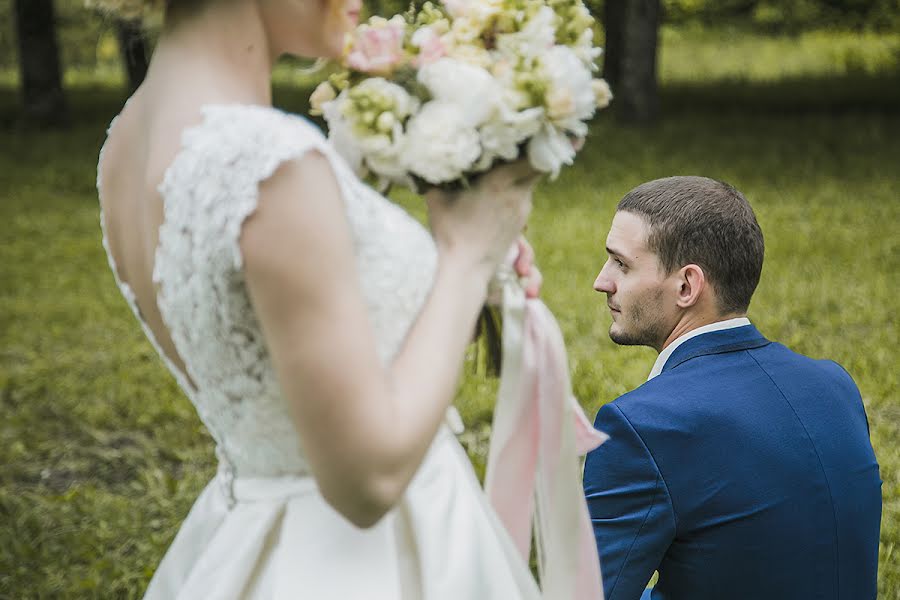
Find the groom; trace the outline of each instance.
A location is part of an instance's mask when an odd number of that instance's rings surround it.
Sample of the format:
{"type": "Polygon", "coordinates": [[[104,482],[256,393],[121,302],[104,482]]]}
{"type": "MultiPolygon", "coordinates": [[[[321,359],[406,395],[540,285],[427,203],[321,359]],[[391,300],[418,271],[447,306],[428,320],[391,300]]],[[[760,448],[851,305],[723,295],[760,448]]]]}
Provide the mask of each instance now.
{"type": "Polygon", "coordinates": [[[763,264],[763,236],[750,206],[739,191],[724,183],[701,177],[673,177],[645,183],[628,193],[619,204],[606,241],[607,260],[593,286],[605,295],[613,321],[608,335],[618,344],[651,346],[660,353],[646,383],[601,408],[594,424],[612,438],[586,457],[584,485],[602,565],[606,600],[875,600],[881,504],[879,468],[869,439],[867,419],[860,395],[851,377],[835,362],[809,359],[763,337],[745,316],[763,264]],[[655,570],[660,577],[653,590],[643,590],[655,570]]]}

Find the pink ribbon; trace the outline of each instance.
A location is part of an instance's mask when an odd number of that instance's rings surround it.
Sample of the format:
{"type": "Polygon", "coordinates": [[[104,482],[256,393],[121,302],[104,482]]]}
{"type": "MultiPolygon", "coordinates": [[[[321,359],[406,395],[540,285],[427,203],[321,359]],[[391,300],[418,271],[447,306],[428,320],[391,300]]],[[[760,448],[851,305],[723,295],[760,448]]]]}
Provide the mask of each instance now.
{"type": "Polygon", "coordinates": [[[488,498],[525,560],[529,558],[533,527],[543,597],[549,600],[603,600],[603,592],[599,561],[587,507],[582,489],[579,457],[604,442],[608,436],[592,427],[572,393],[563,337],[552,314],[540,299],[527,299],[511,270],[506,269],[496,278],[503,287],[503,363],[498,401],[495,408],[485,485],[488,498]]]}

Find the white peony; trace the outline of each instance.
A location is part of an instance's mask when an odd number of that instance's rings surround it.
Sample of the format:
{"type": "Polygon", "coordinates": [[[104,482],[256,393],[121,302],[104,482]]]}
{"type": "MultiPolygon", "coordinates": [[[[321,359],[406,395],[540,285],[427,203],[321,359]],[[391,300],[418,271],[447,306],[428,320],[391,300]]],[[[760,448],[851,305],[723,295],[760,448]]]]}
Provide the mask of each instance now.
{"type": "Polygon", "coordinates": [[[544,115],[544,110],[540,108],[533,108],[522,111],[504,110],[500,112],[496,118],[489,121],[482,126],[479,131],[481,137],[482,155],[475,167],[476,172],[488,169],[497,158],[508,161],[518,158],[520,144],[539,131],[544,115]]]}
{"type": "Polygon", "coordinates": [[[466,125],[470,127],[478,127],[489,119],[495,111],[499,109],[502,101],[503,91],[498,81],[485,69],[450,58],[443,58],[420,69],[418,73],[418,81],[426,87],[436,101],[454,105],[463,113],[466,125]]]}
{"type": "Polygon", "coordinates": [[[447,183],[457,179],[465,172],[471,169],[481,153],[481,148],[478,134],[460,105],[436,100],[425,104],[419,112],[410,119],[407,127],[404,159],[406,168],[415,175],[433,184],[447,183]]]}
{"type": "Polygon", "coordinates": [[[591,72],[572,50],[565,46],[557,45],[547,51],[541,58],[544,75],[547,79],[548,87],[545,99],[548,115],[555,127],[579,137],[587,135],[587,126],[584,121],[592,118],[597,106],[591,72]]]}
{"type": "Polygon", "coordinates": [[[528,141],[527,152],[532,167],[539,171],[551,174],[551,178],[555,178],[563,165],[571,165],[574,159],[575,151],[573,144],[567,135],[549,123],[544,123],[539,132],[528,141]]]}
{"type": "Polygon", "coordinates": [[[383,188],[390,182],[396,182],[401,183],[406,181],[406,167],[403,160],[403,156],[406,150],[406,137],[402,131],[402,127],[397,123],[392,137],[384,136],[374,136],[366,138],[361,148],[364,154],[365,163],[371,172],[378,176],[383,188]]]}

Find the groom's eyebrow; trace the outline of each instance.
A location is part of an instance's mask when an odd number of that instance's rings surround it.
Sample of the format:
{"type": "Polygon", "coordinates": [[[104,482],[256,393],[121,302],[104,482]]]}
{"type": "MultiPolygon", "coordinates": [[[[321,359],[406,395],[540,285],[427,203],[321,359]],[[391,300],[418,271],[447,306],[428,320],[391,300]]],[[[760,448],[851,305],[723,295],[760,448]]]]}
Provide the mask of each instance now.
{"type": "Polygon", "coordinates": [[[612,256],[616,256],[617,258],[624,259],[624,255],[620,252],[608,246],[606,246],[606,253],[612,256]]]}

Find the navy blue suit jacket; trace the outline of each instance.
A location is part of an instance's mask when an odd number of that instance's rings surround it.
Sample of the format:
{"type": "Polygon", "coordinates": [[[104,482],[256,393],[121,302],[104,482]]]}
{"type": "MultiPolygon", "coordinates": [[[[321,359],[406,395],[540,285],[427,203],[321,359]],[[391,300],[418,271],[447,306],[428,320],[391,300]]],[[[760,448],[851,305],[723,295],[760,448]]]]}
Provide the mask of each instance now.
{"type": "Polygon", "coordinates": [[[881,481],[861,397],[851,377],[835,362],[808,359],[764,338],[752,325],[698,335],[675,349],[660,375],[601,408],[594,424],[612,437],[585,459],[584,485],[600,557],[607,600],[638,600],[655,569],[661,575],[650,596],[655,600],[875,600],[881,512],[881,481]]]}

